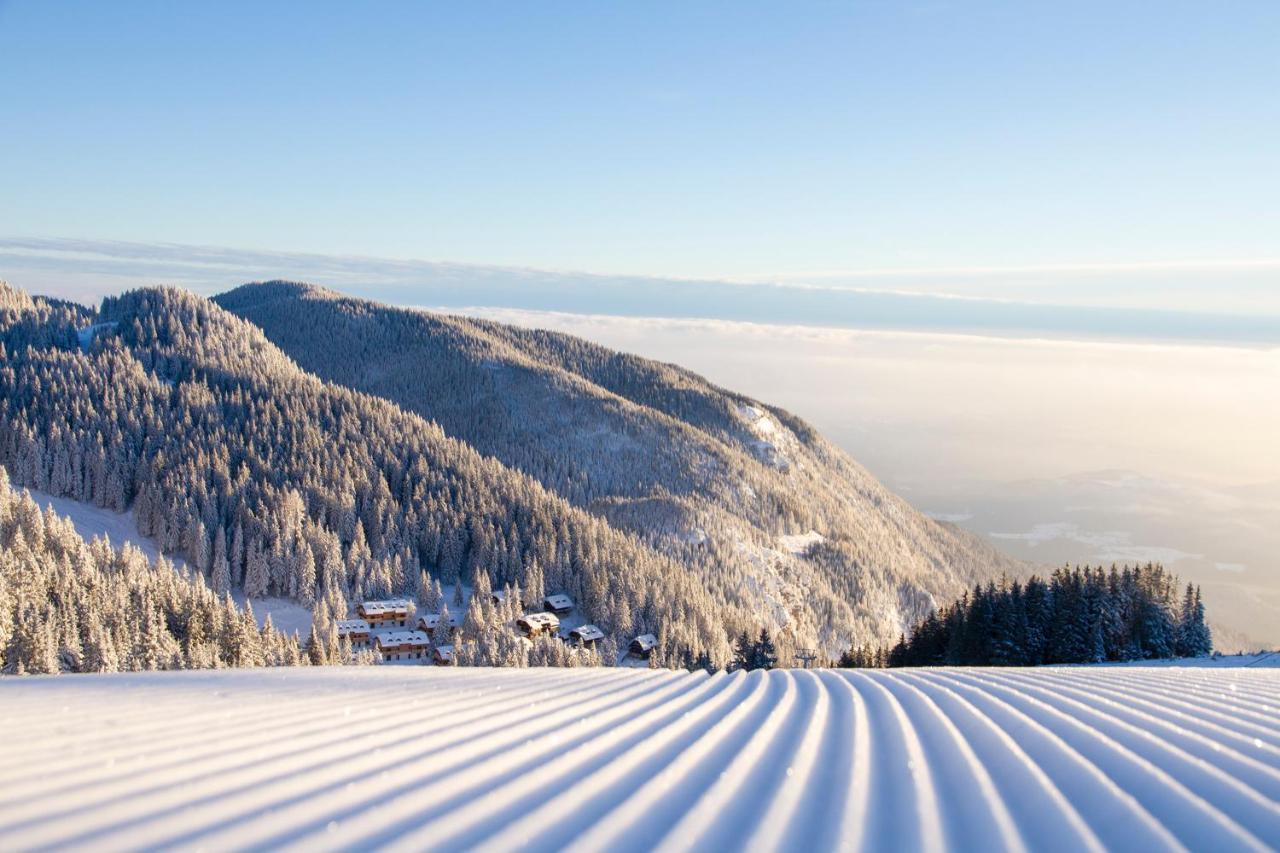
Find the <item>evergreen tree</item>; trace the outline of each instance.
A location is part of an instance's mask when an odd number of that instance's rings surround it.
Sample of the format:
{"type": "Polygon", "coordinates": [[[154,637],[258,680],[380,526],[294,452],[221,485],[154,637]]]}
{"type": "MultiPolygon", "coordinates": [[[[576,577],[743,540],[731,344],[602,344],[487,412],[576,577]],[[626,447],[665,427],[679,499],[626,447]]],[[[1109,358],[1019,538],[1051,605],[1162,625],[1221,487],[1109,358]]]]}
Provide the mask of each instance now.
{"type": "Polygon", "coordinates": [[[772,670],[777,664],[777,652],[767,628],[762,628],[759,638],[751,650],[752,656],[752,669],[772,670]]]}
{"type": "Polygon", "coordinates": [[[755,668],[755,654],[754,645],[744,630],[735,642],[732,669],[737,670],[750,670],[755,668]]]}
{"type": "Polygon", "coordinates": [[[326,651],[318,636],[314,621],[310,628],[309,634],[306,645],[307,659],[311,665],[322,666],[327,663],[326,651]]]}
{"type": "Polygon", "coordinates": [[[225,530],[219,526],[215,535],[214,547],[210,580],[210,587],[215,594],[220,595],[227,593],[232,589],[231,565],[228,556],[225,530]]]}

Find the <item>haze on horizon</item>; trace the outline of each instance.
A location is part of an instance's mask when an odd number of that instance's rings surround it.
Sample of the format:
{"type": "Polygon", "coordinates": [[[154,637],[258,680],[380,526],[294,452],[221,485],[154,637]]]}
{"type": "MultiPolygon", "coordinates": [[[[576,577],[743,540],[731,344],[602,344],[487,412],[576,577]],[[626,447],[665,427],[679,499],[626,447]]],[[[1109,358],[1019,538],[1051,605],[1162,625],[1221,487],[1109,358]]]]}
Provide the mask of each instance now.
{"type": "Polygon", "coordinates": [[[133,286],[171,282],[209,295],[251,280],[294,278],[397,304],[441,308],[563,330],[686,366],[808,418],[917,506],[974,528],[1016,555],[1046,562],[1152,558],[1213,587],[1220,600],[1280,642],[1280,532],[1280,243],[1279,7],[1271,3],[1011,7],[997,3],[818,4],[805,9],[727,4],[617,6],[383,5],[376,16],[339,2],[283,7],[0,3],[0,95],[11,131],[0,137],[0,277],[28,290],[90,302],[133,286]]]}

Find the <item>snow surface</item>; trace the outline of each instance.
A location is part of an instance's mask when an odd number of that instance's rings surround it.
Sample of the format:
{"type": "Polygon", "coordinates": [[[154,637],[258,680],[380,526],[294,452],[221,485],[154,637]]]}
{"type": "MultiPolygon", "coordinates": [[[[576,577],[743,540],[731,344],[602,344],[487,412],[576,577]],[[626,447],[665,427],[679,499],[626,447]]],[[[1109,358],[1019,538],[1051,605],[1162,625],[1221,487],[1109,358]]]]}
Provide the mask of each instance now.
{"type": "Polygon", "coordinates": [[[1031,670],[778,671],[711,675],[655,670],[449,670],[420,667],[371,667],[0,678],[0,728],[7,736],[0,758],[0,848],[322,849],[825,850],[833,849],[1262,850],[1280,846],[1280,670],[1263,668],[1066,668],[1031,670]]]}
{"type": "Polygon", "coordinates": [[[737,415],[757,438],[751,445],[752,452],[764,463],[783,471],[789,470],[792,462],[786,452],[794,449],[797,441],[793,435],[779,424],[761,408],[740,402],[737,407],[737,415]]]}
{"type": "Polygon", "coordinates": [[[114,321],[109,321],[90,325],[77,329],[77,338],[81,350],[86,353],[89,351],[94,336],[100,331],[106,329],[114,329],[118,324],[114,321]]]}
{"type": "MultiPolygon", "coordinates": [[[[160,553],[153,539],[139,534],[132,510],[122,513],[30,488],[25,489],[42,510],[51,504],[56,514],[70,519],[79,534],[87,541],[97,537],[107,537],[114,546],[119,547],[125,542],[131,542],[153,561],[160,553]]],[[[186,565],[179,559],[173,559],[176,564],[186,565]]]]}
{"type": "Polygon", "coordinates": [[[778,537],[779,544],[786,551],[797,556],[805,556],[815,545],[825,542],[826,538],[813,529],[804,534],[782,535],[778,537]]]}

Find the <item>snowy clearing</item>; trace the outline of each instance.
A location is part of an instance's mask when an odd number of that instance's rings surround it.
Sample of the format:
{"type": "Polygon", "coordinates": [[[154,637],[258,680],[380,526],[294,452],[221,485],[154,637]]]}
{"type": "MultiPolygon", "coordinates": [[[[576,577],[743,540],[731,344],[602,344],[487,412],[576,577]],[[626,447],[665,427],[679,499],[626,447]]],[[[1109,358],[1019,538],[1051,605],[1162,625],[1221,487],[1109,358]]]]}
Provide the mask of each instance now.
{"type": "MultiPolygon", "coordinates": [[[[142,534],[138,531],[132,510],[122,513],[30,488],[25,488],[42,510],[51,505],[57,514],[71,520],[78,533],[87,541],[99,537],[106,537],[114,547],[119,547],[128,541],[153,561],[161,554],[155,540],[142,534]]],[[[312,618],[310,609],[290,600],[273,597],[253,600],[254,615],[260,626],[270,614],[275,628],[287,634],[296,633],[305,638],[310,629],[312,618]]],[[[237,606],[244,608],[246,598],[239,589],[232,593],[237,606]]],[[[181,557],[169,556],[170,561],[180,568],[188,568],[186,563],[181,557]]]]}
{"type": "Polygon", "coordinates": [[[813,547],[826,541],[826,537],[813,530],[811,530],[804,534],[790,535],[782,535],[777,538],[782,549],[796,556],[805,556],[813,547]]]}
{"type": "Polygon", "coordinates": [[[631,670],[453,670],[373,667],[161,673],[0,679],[0,724],[9,737],[0,759],[0,837],[4,848],[520,849],[635,850],[1017,849],[1258,850],[1280,846],[1280,670],[1263,668],[1071,668],[1028,670],[779,671],[713,675],[631,670]]]}
{"type": "MultiPolygon", "coordinates": [[[[118,512],[65,497],[60,497],[32,488],[24,488],[42,510],[51,505],[57,515],[70,519],[79,534],[87,541],[97,537],[106,537],[117,549],[127,541],[139,548],[149,559],[155,560],[160,553],[154,540],[139,533],[132,511],[118,512]]],[[[176,564],[185,565],[180,559],[171,558],[176,564]]]]}

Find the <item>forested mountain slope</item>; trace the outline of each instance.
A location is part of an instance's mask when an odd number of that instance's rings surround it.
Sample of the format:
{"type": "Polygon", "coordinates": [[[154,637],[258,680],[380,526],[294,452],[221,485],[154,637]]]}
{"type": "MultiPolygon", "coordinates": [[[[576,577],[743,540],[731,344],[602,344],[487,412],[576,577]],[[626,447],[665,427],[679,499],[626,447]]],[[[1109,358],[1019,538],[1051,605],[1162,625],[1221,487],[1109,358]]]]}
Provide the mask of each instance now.
{"type": "Polygon", "coordinates": [[[29,495],[13,492],[6,471],[0,467],[0,673],[108,672],[233,666],[296,665],[302,660],[297,640],[277,632],[268,620],[260,630],[251,610],[238,611],[229,596],[217,597],[198,575],[189,576],[162,556],[150,563],[140,550],[129,545],[117,550],[100,537],[87,544],[69,520],[39,508],[29,495]]]}
{"type": "Polygon", "coordinates": [[[783,645],[818,645],[832,650],[851,637],[892,637],[940,600],[951,600],[972,583],[1022,569],[973,536],[922,516],[797,417],[713,385],[687,370],[618,352],[566,335],[383,305],[300,284],[275,282],[239,287],[214,301],[256,325],[302,368],[330,381],[384,398],[440,424],[446,434],[537,479],[545,488],[623,528],[692,569],[716,598],[743,608],[782,632],[783,645]]]}
{"type": "Polygon", "coordinates": [[[178,290],[141,290],[106,300],[96,316],[87,310],[31,297],[0,284],[0,461],[17,483],[118,510],[133,506],[140,531],[205,573],[215,593],[240,585],[249,596],[276,594],[299,598],[376,596],[415,589],[420,567],[449,581],[486,571],[496,584],[525,583],[535,564],[547,587],[575,595],[582,611],[619,636],[646,631],[660,632],[664,654],[673,663],[728,659],[727,632],[757,621],[712,591],[686,567],[548,492],[539,484],[445,435],[439,427],[384,400],[330,385],[302,371],[250,324],[206,300],[178,290]],[[97,334],[76,334],[91,324],[97,334]]]}

